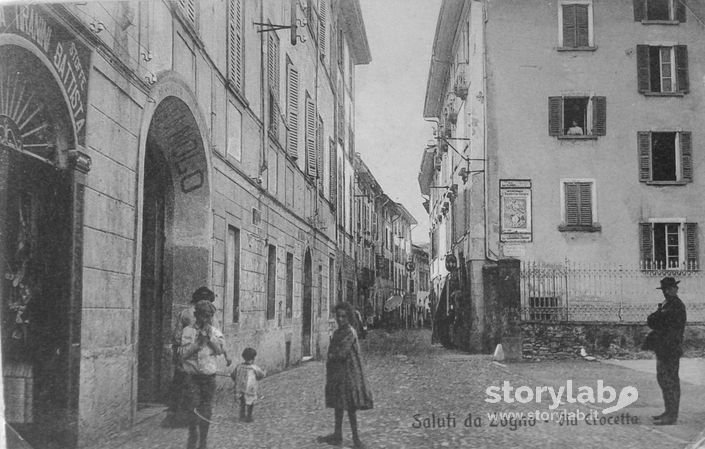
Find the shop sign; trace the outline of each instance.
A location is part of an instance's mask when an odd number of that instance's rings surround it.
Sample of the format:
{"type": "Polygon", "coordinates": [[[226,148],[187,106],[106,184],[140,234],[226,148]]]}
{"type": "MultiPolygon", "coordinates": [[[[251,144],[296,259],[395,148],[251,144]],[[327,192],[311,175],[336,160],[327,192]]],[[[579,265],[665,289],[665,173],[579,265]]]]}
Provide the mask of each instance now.
{"type": "Polygon", "coordinates": [[[500,240],[503,242],[532,242],[532,218],[531,213],[532,209],[531,184],[531,180],[500,180],[500,240]]]}
{"type": "Polygon", "coordinates": [[[48,58],[60,79],[60,84],[66,95],[79,145],[85,145],[85,127],[87,107],[88,78],[90,59],[90,49],[39,6],[27,5],[15,5],[13,6],[0,6],[0,34],[7,33],[21,36],[30,41],[48,58]]]}

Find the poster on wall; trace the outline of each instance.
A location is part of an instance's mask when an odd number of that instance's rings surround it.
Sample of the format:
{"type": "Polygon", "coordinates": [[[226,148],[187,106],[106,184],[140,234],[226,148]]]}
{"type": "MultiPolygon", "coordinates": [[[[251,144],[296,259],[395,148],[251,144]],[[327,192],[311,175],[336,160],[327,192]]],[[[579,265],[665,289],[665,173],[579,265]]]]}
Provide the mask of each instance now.
{"type": "Polygon", "coordinates": [[[500,180],[500,240],[503,242],[532,242],[531,189],[531,180],[500,180]]]}

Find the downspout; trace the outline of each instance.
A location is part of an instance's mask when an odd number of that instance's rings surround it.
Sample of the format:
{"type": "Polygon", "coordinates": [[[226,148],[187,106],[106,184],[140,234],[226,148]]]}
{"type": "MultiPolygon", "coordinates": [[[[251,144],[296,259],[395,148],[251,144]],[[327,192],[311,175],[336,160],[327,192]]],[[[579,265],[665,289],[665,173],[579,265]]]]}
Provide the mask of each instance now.
{"type": "Polygon", "coordinates": [[[487,67],[488,63],[486,37],[486,25],[488,21],[487,9],[488,5],[487,0],[483,0],[483,25],[482,29],[483,43],[483,91],[484,95],[483,102],[483,159],[484,207],[485,247],[485,255],[486,259],[496,262],[499,258],[490,251],[489,241],[490,237],[489,218],[489,200],[488,185],[489,187],[488,177],[489,163],[487,154],[488,136],[488,128],[487,105],[488,100],[487,81],[487,67]]]}
{"type": "MultiPolygon", "coordinates": [[[[262,125],[261,131],[262,151],[261,155],[262,159],[262,162],[266,163],[265,153],[267,150],[267,140],[266,138],[267,134],[265,122],[266,123],[265,103],[267,98],[266,92],[270,89],[268,85],[265,89],[265,37],[266,33],[260,33],[260,77],[261,87],[260,91],[261,95],[260,109],[262,125]]],[[[264,23],[264,19],[263,2],[260,2],[259,14],[260,16],[260,23],[264,23]]],[[[263,163],[260,163],[260,167],[258,169],[258,176],[261,176],[263,163]]]]}

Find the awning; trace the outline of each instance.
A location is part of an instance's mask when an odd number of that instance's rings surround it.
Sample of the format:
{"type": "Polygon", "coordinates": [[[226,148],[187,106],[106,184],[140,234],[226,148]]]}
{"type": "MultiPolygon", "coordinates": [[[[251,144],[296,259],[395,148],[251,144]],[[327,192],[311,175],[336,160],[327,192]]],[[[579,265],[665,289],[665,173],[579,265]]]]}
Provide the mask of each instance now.
{"type": "Polygon", "coordinates": [[[393,310],[397,308],[401,305],[403,301],[403,297],[399,295],[396,295],[392,296],[386,301],[384,306],[384,310],[388,312],[393,310]]]}

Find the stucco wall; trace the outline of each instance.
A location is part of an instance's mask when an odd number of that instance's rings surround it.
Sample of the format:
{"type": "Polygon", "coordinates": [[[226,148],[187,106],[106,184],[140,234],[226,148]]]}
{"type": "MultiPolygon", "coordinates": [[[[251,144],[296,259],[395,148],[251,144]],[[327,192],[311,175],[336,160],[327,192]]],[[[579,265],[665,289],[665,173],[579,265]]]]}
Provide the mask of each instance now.
{"type": "Polygon", "coordinates": [[[700,44],[703,34],[702,27],[691,14],[687,22],[672,26],[646,25],[634,21],[632,1],[597,0],[593,1],[595,51],[558,51],[558,5],[557,1],[516,0],[489,3],[487,28],[488,88],[487,96],[489,135],[488,150],[496,162],[496,169],[491,171],[489,213],[492,222],[498,222],[498,179],[531,179],[533,195],[533,242],[525,245],[526,258],[557,262],[567,257],[576,260],[609,262],[635,266],[639,260],[638,222],[651,218],[682,217],[693,222],[704,222],[705,209],[697,207],[705,182],[702,148],[705,142],[701,124],[705,112],[703,74],[705,70],[705,52],[700,44]],[[693,182],[683,186],[656,187],[639,183],[636,131],[681,130],[693,132],[694,168],[693,182]],[[688,44],[690,92],[683,97],[647,97],[637,92],[636,44],[688,44]],[[607,133],[595,140],[559,140],[548,135],[548,97],[577,93],[605,96],[607,100],[607,133]],[[557,228],[561,221],[560,178],[587,178],[595,180],[597,195],[597,220],[602,226],[601,232],[559,232],[557,228]]]}

